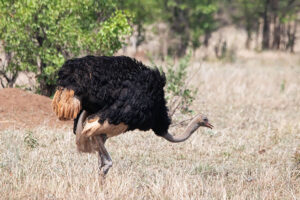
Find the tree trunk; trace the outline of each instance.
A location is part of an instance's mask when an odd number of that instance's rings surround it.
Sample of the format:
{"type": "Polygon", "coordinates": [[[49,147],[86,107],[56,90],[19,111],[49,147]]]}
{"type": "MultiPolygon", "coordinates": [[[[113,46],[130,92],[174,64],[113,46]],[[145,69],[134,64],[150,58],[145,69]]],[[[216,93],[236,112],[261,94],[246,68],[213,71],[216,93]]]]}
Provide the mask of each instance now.
{"type": "Polygon", "coordinates": [[[257,26],[255,32],[255,49],[259,49],[260,45],[260,41],[259,40],[260,36],[261,24],[259,19],[257,22],[257,26]]]}
{"type": "Polygon", "coordinates": [[[274,25],[273,40],[272,48],[278,50],[280,49],[281,37],[281,25],[279,21],[280,20],[274,19],[274,25]]]}
{"type": "Polygon", "coordinates": [[[204,42],[203,42],[205,47],[207,48],[209,45],[209,40],[211,37],[211,32],[210,31],[206,31],[205,34],[204,38],[204,42]]]}
{"type": "Polygon", "coordinates": [[[189,35],[188,34],[184,34],[180,36],[180,40],[181,40],[177,49],[177,52],[176,53],[178,57],[182,57],[186,54],[186,50],[188,46],[189,39],[189,35]]]}
{"type": "Polygon", "coordinates": [[[40,94],[45,96],[49,96],[50,97],[55,91],[56,86],[51,84],[49,84],[46,82],[44,77],[41,76],[39,77],[40,81],[39,80],[40,88],[40,94]]]}
{"type": "Polygon", "coordinates": [[[269,43],[270,39],[270,22],[269,18],[268,14],[269,15],[268,11],[269,11],[270,0],[265,0],[265,6],[263,16],[264,23],[263,26],[263,36],[262,45],[262,49],[269,49],[270,47],[269,43]]]}
{"type": "Polygon", "coordinates": [[[145,33],[144,35],[145,31],[143,25],[140,23],[139,22],[137,29],[137,33],[138,31],[136,46],[135,48],[137,49],[142,43],[145,39],[145,33]]]}
{"type": "Polygon", "coordinates": [[[171,21],[171,30],[178,36],[179,36],[180,41],[175,50],[177,56],[180,57],[184,56],[189,43],[190,37],[190,33],[189,26],[187,20],[188,14],[187,16],[187,11],[175,6],[173,10],[173,15],[171,21]]]}
{"type": "Polygon", "coordinates": [[[281,33],[281,26],[278,14],[279,10],[279,7],[278,0],[272,0],[271,5],[272,10],[273,14],[273,23],[274,27],[273,32],[273,37],[272,48],[275,49],[279,50],[280,49],[281,33]]]}
{"type": "Polygon", "coordinates": [[[246,49],[250,49],[250,44],[252,40],[252,33],[250,28],[248,26],[247,29],[247,37],[246,44],[245,45],[246,49]]]}
{"type": "Polygon", "coordinates": [[[53,95],[54,92],[56,87],[54,84],[51,84],[47,83],[46,78],[48,77],[44,77],[47,75],[44,75],[44,70],[46,66],[46,64],[39,58],[41,57],[37,57],[37,61],[38,71],[37,79],[39,83],[39,86],[40,94],[47,96],[49,96],[53,95]]]}
{"type": "Polygon", "coordinates": [[[15,83],[19,73],[17,72],[19,71],[11,72],[6,72],[1,70],[0,73],[1,85],[3,88],[10,87],[8,88],[13,88],[13,87],[15,83]],[[5,79],[6,83],[6,85],[1,78],[2,75],[3,79],[5,79]]]}
{"type": "Polygon", "coordinates": [[[7,53],[5,53],[5,60],[6,60],[2,66],[3,66],[1,70],[0,68],[0,78],[1,86],[4,88],[8,87],[11,88],[13,87],[16,81],[19,74],[19,70],[17,66],[11,68],[11,70],[7,70],[9,64],[10,66],[12,58],[12,53],[10,52],[7,53]],[[1,77],[2,75],[3,79],[1,77]],[[2,80],[4,79],[5,81],[2,80]]]}
{"type": "Polygon", "coordinates": [[[297,20],[295,20],[294,25],[294,29],[292,35],[291,47],[290,51],[293,53],[294,53],[294,49],[296,38],[297,31],[298,25],[298,24],[297,20]]]}
{"type": "Polygon", "coordinates": [[[284,24],[281,24],[281,42],[280,47],[281,45],[282,49],[286,48],[287,44],[287,37],[286,24],[282,23],[284,24]]]}
{"type": "Polygon", "coordinates": [[[287,51],[289,49],[291,53],[294,53],[294,49],[296,36],[297,26],[297,22],[295,19],[294,25],[292,28],[290,23],[289,22],[287,32],[288,40],[286,48],[287,51]]]}
{"type": "Polygon", "coordinates": [[[15,83],[19,73],[18,72],[14,72],[16,73],[13,73],[12,77],[8,82],[8,86],[9,88],[13,88],[14,84],[15,83]]]}

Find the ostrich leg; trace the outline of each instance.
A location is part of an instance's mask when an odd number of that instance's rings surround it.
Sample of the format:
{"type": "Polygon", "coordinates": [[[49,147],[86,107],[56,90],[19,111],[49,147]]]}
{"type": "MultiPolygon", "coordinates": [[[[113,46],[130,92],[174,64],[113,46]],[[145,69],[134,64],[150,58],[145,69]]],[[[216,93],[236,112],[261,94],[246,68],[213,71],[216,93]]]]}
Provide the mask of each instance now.
{"type": "Polygon", "coordinates": [[[102,167],[103,169],[104,163],[104,154],[101,147],[101,146],[103,142],[103,146],[105,144],[106,140],[106,138],[102,138],[102,135],[99,135],[95,136],[99,147],[98,154],[98,162],[99,172],[101,172],[102,167]]]}
{"type": "Polygon", "coordinates": [[[112,168],[112,160],[104,145],[107,138],[106,135],[102,134],[103,135],[96,136],[99,146],[99,152],[98,150],[99,155],[98,159],[99,171],[104,177],[108,172],[110,168],[111,166],[112,168]]]}

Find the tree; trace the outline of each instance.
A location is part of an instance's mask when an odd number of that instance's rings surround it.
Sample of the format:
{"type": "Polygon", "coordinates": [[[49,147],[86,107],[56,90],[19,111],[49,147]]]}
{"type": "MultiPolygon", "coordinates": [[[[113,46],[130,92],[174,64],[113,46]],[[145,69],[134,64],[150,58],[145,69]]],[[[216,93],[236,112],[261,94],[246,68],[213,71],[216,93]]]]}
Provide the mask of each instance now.
{"type": "Polygon", "coordinates": [[[98,55],[111,55],[121,48],[124,37],[132,31],[128,21],[130,14],[117,9],[115,4],[110,0],[29,0],[25,1],[21,0],[2,0],[0,3],[0,38],[4,43],[5,52],[11,56],[10,62],[6,65],[5,73],[14,73],[20,71],[31,71],[35,73],[39,84],[41,94],[49,96],[52,94],[55,88],[56,72],[66,59],[83,54],[90,53],[98,55]]]}
{"type": "Polygon", "coordinates": [[[262,45],[262,49],[269,49],[270,37],[270,20],[271,22],[269,15],[269,8],[271,4],[271,0],[265,0],[264,3],[263,20],[263,32],[262,45]]]}
{"type": "Polygon", "coordinates": [[[170,38],[177,38],[178,43],[169,48],[169,52],[175,54],[180,57],[186,53],[186,49],[190,46],[197,49],[202,43],[199,39],[201,35],[205,35],[204,43],[207,47],[211,32],[215,30],[217,26],[215,15],[218,9],[218,1],[208,0],[127,0],[129,1],[118,0],[118,8],[125,9],[132,13],[134,26],[136,24],[138,35],[136,45],[139,46],[144,39],[145,30],[144,28],[145,24],[149,24],[155,22],[165,22],[170,26],[171,32],[170,38]]]}
{"type": "Polygon", "coordinates": [[[229,6],[231,4],[235,11],[231,13],[234,20],[239,26],[243,26],[246,30],[248,36],[246,44],[248,48],[252,37],[252,34],[255,30],[258,35],[262,33],[262,40],[261,47],[263,50],[270,49],[290,49],[290,51],[293,51],[295,43],[296,34],[297,28],[297,16],[300,10],[300,2],[296,0],[231,0],[227,0],[229,6]],[[260,22],[262,22],[262,31],[257,31],[259,30],[260,22]]]}
{"type": "Polygon", "coordinates": [[[275,49],[281,49],[283,46],[286,50],[289,49],[292,53],[294,50],[295,40],[297,28],[297,15],[300,10],[300,3],[295,0],[272,0],[272,15],[274,27],[273,36],[272,48],[275,49]],[[282,41],[284,38],[286,34],[288,36],[286,45],[282,45],[282,41]]]}
{"type": "Polygon", "coordinates": [[[250,43],[252,40],[252,36],[254,32],[258,32],[257,30],[259,27],[260,12],[262,8],[261,0],[236,0],[234,4],[234,8],[236,12],[232,14],[233,21],[239,25],[240,26],[244,27],[247,33],[247,38],[245,46],[248,50],[250,47],[250,43]]]}
{"type": "MultiPolygon", "coordinates": [[[[13,87],[14,83],[15,83],[19,73],[19,69],[17,68],[10,68],[10,70],[9,71],[6,65],[8,64],[6,63],[10,63],[11,57],[11,53],[6,53],[2,52],[0,53],[4,53],[5,57],[5,60],[0,59],[0,64],[1,62],[0,69],[0,83],[3,88],[8,87],[13,87]]],[[[1,42],[0,45],[3,45],[1,42]]]]}
{"type": "Polygon", "coordinates": [[[288,36],[287,49],[290,48],[293,52],[294,44],[295,40],[294,40],[297,28],[297,14],[300,9],[300,3],[296,0],[264,0],[264,8],[263,17],[264,23],[263,30],[263,34],[262,49],[280,49],[282,37],[285,33],[288,36]],[[272,32],[271,27],[272,22],[274,27],[273,32],[273,41],[271,46],[271,36],[272,32]],[[291,26],[291,22],[295,21],[293,29],[291,26]],[[287,25],[287,29],[283,28],[287,25]]]}
{"type": "Polygon", "coordinates": [[[164,19],[169,23],[172,31],[179,39],[179,44],[176,48],[176,53],[179,57],[183,56],[186,52],[187,47],[191,44],[192,48],[198,48],[201,44],[198,38],[202,35],[208,35],[214,30],[215,30],[217,25],[214,16],[217,11],[217,1],[207,0],[163,0],[163,6],[164,10],[163,15],[164,19]]]}
{"type": "Polygon", "coordinates": [[[158,16],[160,16],[161,11],[158,5],[159,5],[158,1],[154,0],[125,0],[127,1],[121,0],[117,0],[117,7],[122,10],[126,10],[126,11],[131,13],[132,17],[132,23],[136,26],[137,30],[137,36],[136,47],[138,47],[145,39],[145,25],[149,24],[154,22],[154,21],[159,19],[158,16]]]}

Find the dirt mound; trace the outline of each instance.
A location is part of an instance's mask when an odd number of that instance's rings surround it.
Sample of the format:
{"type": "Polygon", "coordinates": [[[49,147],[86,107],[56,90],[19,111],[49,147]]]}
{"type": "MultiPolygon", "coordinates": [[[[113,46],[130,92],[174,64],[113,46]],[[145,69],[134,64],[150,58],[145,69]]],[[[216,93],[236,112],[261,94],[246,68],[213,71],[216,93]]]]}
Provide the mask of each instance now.
{"type": "Polygon", "coordinates": [[[9,88],[5,89],[0,89],[0,131],[10,128],[21,129],[32,129],[38,126],[48,126],[54,128],[72,127],[73,124],[72,121],[62,122],[64,121],[59,121],[52,110],[51,103],[51,99],[47,97],[35,94],[18,89],[14,88],[9,88]]]}

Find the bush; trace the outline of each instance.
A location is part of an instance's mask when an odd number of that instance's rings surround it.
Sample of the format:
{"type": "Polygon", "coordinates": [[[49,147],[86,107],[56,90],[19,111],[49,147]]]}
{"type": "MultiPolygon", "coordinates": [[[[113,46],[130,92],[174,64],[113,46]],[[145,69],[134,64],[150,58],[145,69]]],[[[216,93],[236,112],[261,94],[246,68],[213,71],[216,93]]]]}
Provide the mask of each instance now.
{"type": "MultiPolygon", "coordinates": [[[[184,57],[179,60],[178,64],[173,63],[170,58],[167,58],[167,65],[165,69],[166,80],[167,80],[165,88],[166,98],[168,103],[169,111],[169,116],[173,116],[177,110],[184,114],[192,113],[190,106],[194,100],[196,94],[196,90],[190,89],[188,87],[188,83],[187,70],[190,63],[191,53],[184,57]]],[[[158,66],[161,71],[164,71],[162,67],[158,66]]],[[[156,67],[155,63],[152,62],[156,67]]]]}
{"type": "Polygon", "coordinates": [[[122,47],[124,36],[131,33],[131,28],[128,20],[130,17],[129,13],[118,10],[113,2],[109,0],[26,0],[28,1],[18,0],[12,1],[8,0],[4,0],[0,2],[0,40],[3,41],[5,52],[11,58],[5,70],[0,70],[0,74],[16,74],[20,71],[30,71],[35,73],[39,84],[40,93],[49,96],[54,92],[56,80],[56,73],[66,59],[84,54],[107,55],[111,55],[122,47]]]}

